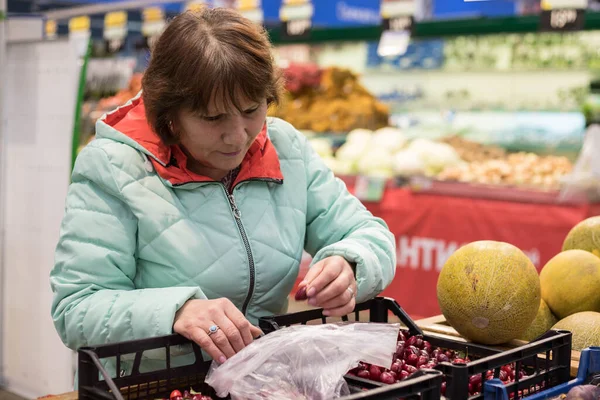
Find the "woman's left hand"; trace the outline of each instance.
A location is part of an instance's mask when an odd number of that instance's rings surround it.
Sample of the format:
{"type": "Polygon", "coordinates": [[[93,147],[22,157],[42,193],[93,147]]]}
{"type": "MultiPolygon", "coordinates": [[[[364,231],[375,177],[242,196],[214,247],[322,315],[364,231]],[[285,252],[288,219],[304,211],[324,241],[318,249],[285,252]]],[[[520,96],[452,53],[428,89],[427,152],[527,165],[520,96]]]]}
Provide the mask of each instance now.
{"type": "Polygon", "coordinates": [[[342,316],[351,313],[355,307],[355,297],[357,289],[357,285],[352,267],[343,257],[337,256],[333,256],[324,259],[312,266],[299,287],[306,287],[306,293],[308,297],[308,304],[325,309],[323,314],[327,316],[342,316]]]}

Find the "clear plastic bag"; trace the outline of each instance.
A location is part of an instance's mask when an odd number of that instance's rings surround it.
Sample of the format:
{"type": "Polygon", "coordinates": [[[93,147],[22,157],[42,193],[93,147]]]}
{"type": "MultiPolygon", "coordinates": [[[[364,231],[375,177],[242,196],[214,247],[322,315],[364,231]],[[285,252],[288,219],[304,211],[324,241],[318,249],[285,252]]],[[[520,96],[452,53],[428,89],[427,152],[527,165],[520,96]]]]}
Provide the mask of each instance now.
{"type": "Polygon", "coordinates": [[[396,347],[400,324],[358,323],[347,323],[343,324],[303,325],[292,326],[273,332],[257,340],[220,366],[214,362],[205,382],[215,389],[218,396],[223,397],[230,395],[233,400],[276,399],[303,399],[318,400],[335,398],[349,394],[349,389],[343,377],[349,370],[357,366],[359,361],[390,368],[396,347]]]}
{"type": "Polygon", "coordinates": [[[600,200],[600,157],[597,156],[600,151],[600,125],[594,124],[587,129],[583,145],[576,163],[573,168],[572,173],[564,177],[562,181],[562,187],[559,199],[562,202],[579,203],[596,202],[600,200]]]}

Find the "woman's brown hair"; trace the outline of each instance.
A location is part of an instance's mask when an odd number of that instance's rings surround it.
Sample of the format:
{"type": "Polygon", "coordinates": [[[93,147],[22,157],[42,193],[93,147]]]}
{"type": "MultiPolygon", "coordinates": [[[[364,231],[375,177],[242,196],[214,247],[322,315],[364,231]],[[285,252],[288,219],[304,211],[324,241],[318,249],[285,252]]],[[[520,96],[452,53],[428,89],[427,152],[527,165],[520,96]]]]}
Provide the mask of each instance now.
{"type": "Polygon", "coordinates": [[[222,99],[224,107],[233,106],[240,110],[238,95],[256,102],[265,98],[269,104],[279,102],[281,86],[281,75],[275,64],[270,43],[265,30],[231,9],[203,7],[200,11],[189,11],[176,17],[171,21],[154,46],[149,64],[142,81],[142,94],[148,122],[164,143],[170,145],[179,142],[177,137],[170,127],[171,123],[182,109],[206,115],[209,102],[215,99],[222,99]]]}

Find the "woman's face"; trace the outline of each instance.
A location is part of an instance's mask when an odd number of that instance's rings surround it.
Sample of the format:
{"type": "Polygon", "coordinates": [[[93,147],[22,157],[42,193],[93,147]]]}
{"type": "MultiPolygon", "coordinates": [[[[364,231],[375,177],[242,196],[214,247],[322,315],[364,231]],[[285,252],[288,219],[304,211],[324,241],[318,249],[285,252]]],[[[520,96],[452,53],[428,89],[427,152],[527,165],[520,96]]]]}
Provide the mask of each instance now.
{"type": "Polygon", "coordinates": [[[241,112],[234,107],[226,110],[210,105],[206,115],[199,115],[189,111],[180,111],[178,122],[174,129],[178,130],[181,145],[189,158],[187,167],[196,173],[218,180],[222,179],[229,171],[239,166],[247,152],[264,125],[267,112],[267,101],[264,99],[258,102],[247,100],[240,101],[241,112]]]}

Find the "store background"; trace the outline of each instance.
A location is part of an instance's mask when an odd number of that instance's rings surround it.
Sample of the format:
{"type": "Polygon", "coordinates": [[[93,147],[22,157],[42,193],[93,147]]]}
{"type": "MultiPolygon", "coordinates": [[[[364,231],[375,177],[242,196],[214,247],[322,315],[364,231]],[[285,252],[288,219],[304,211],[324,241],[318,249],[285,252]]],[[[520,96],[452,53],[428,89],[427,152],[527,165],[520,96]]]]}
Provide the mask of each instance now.
{"type": "MultiPolygon", "coordinates": [[[[64,347],[56,334],[49,314],[51,297],[48,281],[72,163],[79,149],[92,138],[94,120],[136,93],[148,55],[142,33],[142,6],[155,4],[149,0],[127,10],[127,39],[117,55],[102,52],[105,10],[97,13],[71,12],[74,6],[110,6],[117,12],[123,1],[29,0],[0,0],[0,16],[7,12],[9,19],[0,21],[0,173],[0,282],[2,286],[0,330],[0,385],[26,399],[72,390],[75,355],[64,347]],[[69,20],[80,15],[90,16],[90,30],[69,30],[69,20]],[[49,19],[57,22],[55,36],[47,29],[49,19]],[[95,43],[88,53],[89,34],[95,43]]],[[[390,122],[402,128],[407,138],[437,138],[460,131],[469,140],[505,148],[568,156],[574,163],[583,145],[587,122],[583,109],[600,66],[600,32],[599,1],[589,0],[587,26],[592,30],[570,33],[537,33],[538,0],[467,2],[460,0],[420,0],[413,3],[417,34],[402,56],[382,58],[377,53],[382,20],[379,0],[312,0],[314,36],[307,43],[276,41],[276,56],[283,66],[290,62],[313,63],[321,67],[349,68],[372,95],[390,107],[390,122]],[[348,34],[347,40],[317,40],[337,32],[348,34]]],[[[599,211],[595,204],[561,205],[547,192],[532,199],[532,193],[510,189],[448,195],[447,189],[429,192],[421,187],[389,187],[381,198],[365,202],[371,210],[386,220],[398,238],[398,278],[385,294],[396,298],[415,318],[436,314],[435,280],[446,256],[463,243],[484,238],[511,241],[526,251],[539,269],[557,250],[557,244],[573,224],[599,211]]],[[[274,32],[280,31],[279,11],[283,0],[261,0],[265,25],[274,32]]],[[[184,2],[161,2],[166,18],[181,12],[184,2]]],[[[345,131],[317,135],[336,144],[343,143],[345,131]]],[[[343,176],[352,190],[358,185],[356,176],[343,176]]],[[[233,1],[211,0],[211,6],[231,6],[233,1]]]]}

